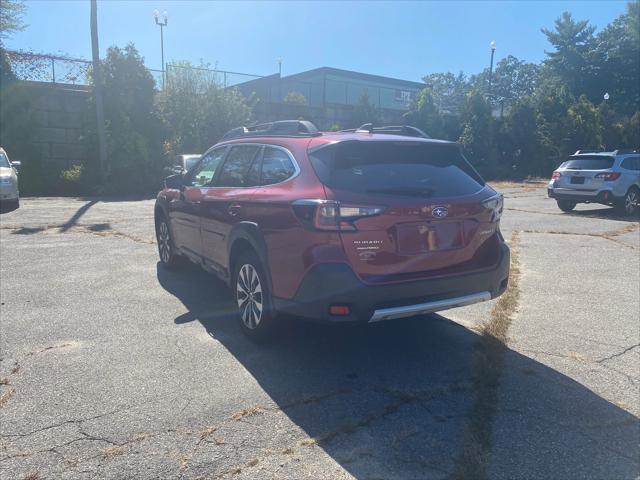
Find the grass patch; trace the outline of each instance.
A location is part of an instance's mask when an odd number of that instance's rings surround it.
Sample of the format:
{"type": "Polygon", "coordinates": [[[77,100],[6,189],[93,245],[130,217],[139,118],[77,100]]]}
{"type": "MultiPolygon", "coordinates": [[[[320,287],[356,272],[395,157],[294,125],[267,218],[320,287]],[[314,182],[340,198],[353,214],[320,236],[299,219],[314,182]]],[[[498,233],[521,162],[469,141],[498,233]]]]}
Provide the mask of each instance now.
{"type": "Polygon", "coordinates": [[[122,455],[126,453],[126,448],[122,446],[111,446],[113,447],[104,448],[103,453],[104,458],[111,458],[122,455]]]}
{"type": "Polygon", "coordinates": [[[15,389],[11,388],[10,390],[0,396],[0,408],[2,408],[9,400],[15,393],[15,389]]]}
{"type": "Polygon", "coordinates": [[[209,436],[213,433],[218,430],[218,428],[213,426],[211,426],[204,429],[201,433],[200,431],[200,436],[199,440],[197,444],[199,444],[203,441],[209,436]]]}
{"type": "Polygon", "coordinates": [[[489,320],[482,326],[479,344],[472,358],[473,384],[475,396],[471,409],[468,413],[463,440],[463,445],[451,478],[454,480],[483,479],[487,478],[487,468],[491,445],[491,438],[496,408],[499,385],[504,363],[508,330],[518,307],[520,293],[519,282],[521,274],[518,249],[519,243],[519,232],[514,232],[510,240],[511,254],[510,276],[508,288],[498,300],[491,311],[489,320]]]}
{"type": "Polygon", "coordinates": [[[239,421],[246,417],[252,416],[263,412],[263,409],[259,407],[250,407],[242,410],[233,414],[232,419],[236,421],[239,421]]]}

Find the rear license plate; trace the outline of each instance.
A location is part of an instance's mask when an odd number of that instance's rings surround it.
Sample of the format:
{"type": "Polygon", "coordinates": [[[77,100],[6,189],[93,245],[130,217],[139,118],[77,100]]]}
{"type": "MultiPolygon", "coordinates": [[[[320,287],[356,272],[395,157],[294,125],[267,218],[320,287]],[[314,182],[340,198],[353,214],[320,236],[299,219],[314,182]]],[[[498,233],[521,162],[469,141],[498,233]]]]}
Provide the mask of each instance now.
{"type": "Polygon", "coordinates": [[[581,177],[575,176],[573,177],[571,177],[571,184],[584,184],[585,182],[585,177],[581,177]]]}
{"type": "Polygon", "coordinates": [[[427,224],[408,224],[402,225],[397,227],[398,245],[398,252],[404,254],[411,254],[444,250],[454,249],[463,247],[463,225],[459,222],[445,222],[447,223],[427,224]]]}

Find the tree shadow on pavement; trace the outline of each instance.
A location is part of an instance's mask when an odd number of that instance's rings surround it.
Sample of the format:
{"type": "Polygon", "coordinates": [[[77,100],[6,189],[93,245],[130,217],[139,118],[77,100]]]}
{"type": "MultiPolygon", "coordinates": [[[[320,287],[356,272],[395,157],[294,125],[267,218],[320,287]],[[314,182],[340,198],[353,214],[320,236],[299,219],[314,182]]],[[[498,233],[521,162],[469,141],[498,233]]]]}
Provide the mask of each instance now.
{"type": "MultiPolygon", "coordinates": [[[[437,315],[376,324],[364,328],[329,327],[290,320],[284,321],[277,338],[270,344],[256,345],[242,335],[228,288],[220,281],[194,267],[179,271],[168,271],[158,264],[157,277],[161,286],[184,304],[188,311],[174,320],[178,325],[197,320],[215,340],[221,343],[255,379],[285,415],[343,468],[356,478],[446,478],[453,472],[463,441],[466,416],[474,400],[472,384],[474,374],[473,354],[479,334],[437,315]]],[[[507,350],[507,364],[512,366],[504,380],[504,400],[500,405],[494,431],[490,478],[634,478],[638,473],[637,444],[640,432],[637,418],[566,376],[517,352],[507,350]]],[[[252,443],[258,442],[261,436],[257,434],[252,443]]]]}
{"type": "Polygon", "coordinates": [[[76,225],[81,217],[93,206],[100,200],[91,200],[78,209],[70,219],[62,225],[60,227],[59,232],[63,233],[67,231],[76,225]]]}

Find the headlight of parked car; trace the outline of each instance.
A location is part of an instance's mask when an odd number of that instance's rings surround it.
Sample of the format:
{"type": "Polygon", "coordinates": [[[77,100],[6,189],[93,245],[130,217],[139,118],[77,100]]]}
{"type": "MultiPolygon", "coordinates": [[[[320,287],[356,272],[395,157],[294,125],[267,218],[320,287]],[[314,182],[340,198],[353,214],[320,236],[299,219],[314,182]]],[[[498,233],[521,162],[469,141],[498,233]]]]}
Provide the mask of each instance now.
{"type": "Polygon", "coordinates": [[[8,185],[12,184],[12,178],[10,177],[0,177],[0,185],[8,185]]]}

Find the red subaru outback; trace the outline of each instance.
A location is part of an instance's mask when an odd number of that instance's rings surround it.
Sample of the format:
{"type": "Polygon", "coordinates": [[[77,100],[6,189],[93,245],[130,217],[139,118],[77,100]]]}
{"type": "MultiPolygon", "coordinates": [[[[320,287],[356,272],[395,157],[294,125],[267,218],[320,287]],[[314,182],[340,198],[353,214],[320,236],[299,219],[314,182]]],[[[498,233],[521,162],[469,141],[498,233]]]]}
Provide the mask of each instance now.
{"type": "Polygon", "coordinates": [[[271,332],[277,313],[330,322],[372,322],[416,315],[467,305],[497,297],[506,290],[509,273],[509,251],[500,232],[499,223],[503,207],[503,198],[488,186],[465,159],[456,143],[430,139],[414,127],[362,127],[354,132],[320,133],[310,121],[283,121],[254,127],[234,129],[205,153],[197,164],[185,174],[168,177],[155,205],[155,222],[161,263],[172,268],[183,256],[219,276],[229,285],[237,303],[241,328],[252,338],[261,338],[271,332]]]}

